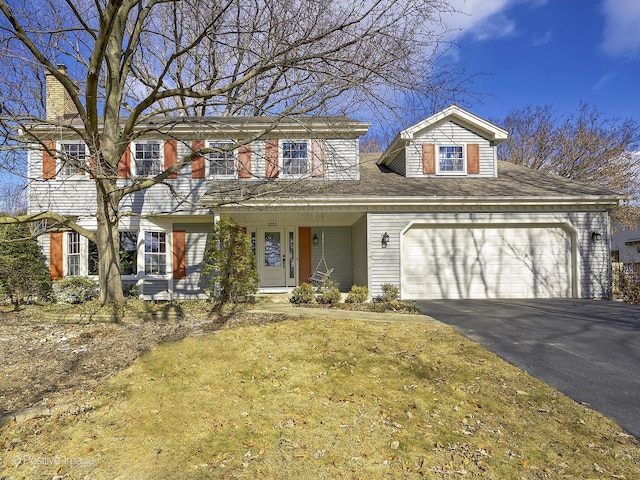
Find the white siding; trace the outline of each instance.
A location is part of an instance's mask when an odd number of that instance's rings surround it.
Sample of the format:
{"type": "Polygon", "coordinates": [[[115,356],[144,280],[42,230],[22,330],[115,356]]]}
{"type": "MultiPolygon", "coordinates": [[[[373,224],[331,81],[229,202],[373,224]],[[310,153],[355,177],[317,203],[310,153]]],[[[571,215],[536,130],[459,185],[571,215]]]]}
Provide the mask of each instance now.
{"type": "MultiPolygon", "coordinates": [[[[351,250],[351,227],[331,227],[319,228],[315,227],[311,229],[311,236],[317,235],[320,241],[317,245],[312,245],[312,268],[315,272],[316,266],[322,261],[322,232],[324,229],[324,254],[328,269],[335,268],[330,278],[339,283],[340,290],[344,291],[348,291],[353,284],[351,250]]],[[[324,270],[324,264],[321,264],[320,270],[324,270]]]]}
{"type": "Polygon", "coordinates": [[[516,224],[520,225],[535,224],[546,224],[565,225],[576,232],[576,243],[575,248],[576,258],[574,263],[577,295],[581,298],[608,298],[610,294],[610,266],[607,236],[608,228],[608,212],[594,211],[593,212],[517,213],[421,213],[369,214],[369,242],[370,288],[373,297],[381,293],[380,286],[385,283],[390,283],[400,287],[400,278],[401,234],[412,222],[438,224],[516,224]],[[390,235],[390,241],[386,249],[381,248],[380,240],[385,231],[390,235]],[[602,239],[594,242],[590,236],[593,231],[603,232],[602,239]]]}
{"type": "Polygon", "coordinates": [[[408,147],[399,152],[398,154],[388,165],[389,168],[394,171],[401,175],[406,176],[407,167],[406,166],[406,154],[408,147]]]}
{"type": "MultiPolygon", "coordinates": [[[[408,177],[420,177],[424,176],[422,166],[422,144],[429,143],[437,144],[435,146],[476,144],[480,144],[480,173],[473,176],[490,177],[494,177],[496,170],[495,146],[492,146],[490,141],[466,128],[459,125],[452,121],[448,121],[438,125],[434,126],[418,135],[416,135],[413,141],[406,146],[406,171],[405,175],[408,177]]],[[[436,148],[436,163],[438,152],[436,148]]]]}
{"type": "MultiPolygon", "coordinates": [[[[64,215],[85,216],[96,216],[96,195],[95,184],[88,176],[65,179],[58,177],[46,181],[42,179],[42,153],[35,150],[29,153],[29,175],[28,213],[50,210],[64,215]]],[[[178,172],[178,178],[165,180],[177,192],[175,196],[167,185],[157,185],[142,191],[129,195],[122,200],[120,205],[122,212],[130,212],[140,215],[158,215],[170,213],[195,214],[208,214],[208,211],[197,207],[199,201],[215,180],[211,178],[205,179],[192,179],[191,174],[191,166],[187,165],[178,172]]],[[[350,180],[359,179],[358,156],[358,139],[325,139],[325,180],[350,180]]],[[[265,177],[265,141],[259,140],[252,143],[252,170],[257,180],[265,177]]],[[[191,153],[191,140],[178,141],[178,159],[191,153]]],[[[133,181],[129,179],[119,179],[118,184],[122,186],[133,181]]],[[[238,180],[239,183],[252,180],[238,180]]]]}
{"type": "Polygon", "coordinates": [[[367,246],[367,219],[366,215],[363,215],[360,220],[354,223],[351,230],[351,237],[352,241],[351,245],[352,259],[353,283],[360,286],[368,286],[367,246]]]}
{"type": "Polygon", "coordinates": [[[174,299],[191,298],[195,296],[201,298],[206,298],[206,294],[203,290],[205,286],[200,283],[200,277],[202,262],[207,243],[208,236],[211,230],[211,225],[205,224],[174,224],[173,230],[186,231],[186,262],[187,278],[174,281],[173,292],[174,290],[174,299]]]}

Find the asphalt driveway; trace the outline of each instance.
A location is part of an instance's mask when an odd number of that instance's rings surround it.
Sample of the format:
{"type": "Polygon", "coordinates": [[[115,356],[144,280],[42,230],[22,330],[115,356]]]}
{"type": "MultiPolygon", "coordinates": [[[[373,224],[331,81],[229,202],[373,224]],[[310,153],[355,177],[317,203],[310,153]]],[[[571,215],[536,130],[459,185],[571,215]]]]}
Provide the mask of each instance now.
{"type": "Polygon", "coordinates": [[[483,345],[503,358],[556,388],[579,402],[583,402],[613,420],[629,433],[640,438],[640,307],[616,302],[583,300],[448,300],[415,302],[424,313],[455,327],[469,338],[483,345]]]}

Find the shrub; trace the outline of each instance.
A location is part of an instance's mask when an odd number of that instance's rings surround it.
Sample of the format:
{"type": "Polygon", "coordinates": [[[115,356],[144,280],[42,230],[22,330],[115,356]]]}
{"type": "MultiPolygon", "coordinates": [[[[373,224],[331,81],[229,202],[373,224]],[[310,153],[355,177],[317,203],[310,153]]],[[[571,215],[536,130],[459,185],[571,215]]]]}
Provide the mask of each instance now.
{"type": "Polygon", "coordinates": [[[28,225],[23,224],[9,225],[0,227],[0,297],[7,297],[18,311],[21,304],[34,300],[46,299],[51,293],[51,283],[49,275],[49,270],[45,262],[39,244],[31,236],[28,225]]]}
{"type": "Polygon", "coordinates": [[[323,289],[320,296],[318,300],[320,303],[333,305],[338,303],[342,300],[342,296],[339,290],[336,286],[332,286],[323,289]]]}
{"type": "Polygon", "coordinates": [[[348,294],[345,303],[351,303],[356,304],[363,303],[367,301],[369,297],[369,291],[367,287],[363,286],[353,285],[351,289],[348,294]]]}
{"type": "Polygon", "coordinates": [[[618,297],[623,301],[630,304],[640,304],[640,283],[634,282],[632,276],[624,273],[619,276],[618,289],[618,297]]]}
{"type": "Polygon", "coordinates": [[[296,304],[302,304],[315,303],[315,293],[314,288],[311,284],[307,283],[303,283],[294,289],[290,298],[290,302],[296,304]]]}
{"type": "Polygon", "coordinates": [[[139,288],[137,284],[124,284],[123,287],[123,293],[125,297],[130,298],[135,298],[135,299],[139,298],[140,292],[139,288]]]}
{"type": "Polygon", "coordinates": [[[214,223],[208,242],[203,261],[202,272],[202,281],[205,286],[205,290],[211,298],[222,304],[243,301],[257,292],[259,281],[256,262],[248,235],[231,219],[223,219],[214,223]]]}
{"type": "Polygon", "coordinates": [[[382,293],[379,297],[379,301],[385,303],[389,302],[393,302],[399,300],[399,291],[398,287],[392,284],[382,284],[382,293]]]}
{"type": "Polygon", "coordinates": [[[72,304],[83,303],[95,299],[98,295],[98,287],[95,281],[87,277],[74,276],[70,276],[54,283],[54,294],[57,301],[63,303],[68,303],[72,304]]]}

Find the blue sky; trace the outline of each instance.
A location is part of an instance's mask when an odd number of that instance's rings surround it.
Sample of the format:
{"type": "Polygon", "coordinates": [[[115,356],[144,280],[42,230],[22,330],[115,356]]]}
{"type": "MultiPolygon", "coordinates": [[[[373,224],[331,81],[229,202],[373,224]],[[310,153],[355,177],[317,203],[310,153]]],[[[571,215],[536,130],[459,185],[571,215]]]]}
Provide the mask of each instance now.
{"type": "Polygon", "coordinates": [[[471,90],[483,94],[478,100],[471,99],[464,106],[479,116],[492,120],[502,120],[510,111],[530,105],[552,105],[560,115],[568,115],[577,111],[580,101],[594,106],[608,118],[633,118],[640,123],[640,0],[451,0],[457,9],[466,13],[453,16],[449,19],[449,26],[457,29],[449,38],[457,44],[448,55],[447,61],[455,62],[468,73],[477,75],[471,85],[471,90]]]}

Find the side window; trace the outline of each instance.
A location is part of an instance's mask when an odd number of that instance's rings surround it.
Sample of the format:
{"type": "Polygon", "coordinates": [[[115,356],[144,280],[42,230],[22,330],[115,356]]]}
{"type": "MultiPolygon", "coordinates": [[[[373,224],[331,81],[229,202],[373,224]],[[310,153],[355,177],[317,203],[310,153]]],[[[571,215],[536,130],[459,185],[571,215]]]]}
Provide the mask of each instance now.
{"type": "Polygon", "coordinates": [[[233,145],[231,142],[209,142],[207,147],[220,150],[208,154],[207,156],[210,166],[210,175],[215,176],[234,177],[236,174],[236,159],[234,151],[229,148],[233,145]]]}
{"type": "Polygon", "coordinates": [[[440,146],[438,156],[438,173],[448,174],[465,173],[465,167],[464,150],[462,146],[440,146]]]}
{"type": "Polygon", "coordinates": [[[61,156],[61,165],[59,169],[61,176],[71,176],[81,174],[83,174],[86,167],[87,155],[85,143],[75,142],[71,142],[69,143],[62,143],[59,145],[59,149],[61,156]]]}
{"type": "Polygon", "coordinates": [[[137,275],[137,239],[138,237],[137,232],[126,231],[124,232],[120,232],[120,259],[121,275],[137,275]]]}
{"type": "Polygon", "coordinates": [[[97,244],[89,240],[88,243],[88,275],[98,275],[98,253],[97,244]]]}
{"type": "MultiPolygon", "coordinates": [[[[137,232],[124,231],[126,232],[120,232],[120,263],[121,275],[137,275],[137,232]]],[[[93,241],[88,241],[88,275],[98,275],[98,253],[97,246],[93,241]]]]}
{"type": "Polygon", "coordinates": [[[148,141],[150,142],[138,142],[134,144],[133,153],[133,157],[135,168],[135,176],[154,176],[160,174],[164,169],[162,153],[161,142],[148,141]]]}
{"type": "Polygon", "coordinates": [[[286,175],[305,175],[309,173],[309,159],[310,161],[308,144],[306,141],[298,142],[294,142],[284,141],[282,144],[282,173],[286,175]]]}
{"type": "Polygon", "coordinates": [[[77,276],[81,275],[80,267],[81,255],[81,251],[80,234],[76,232],[67,232],[67,270],[66,272],[67,276],[77,276]]]}
{"type": "Polygon", "coordinates": [[[145,258],[145,274],[150,275],[162,275],[166,274],[166,232],[145,232],[144,244],[145,258]]]}

